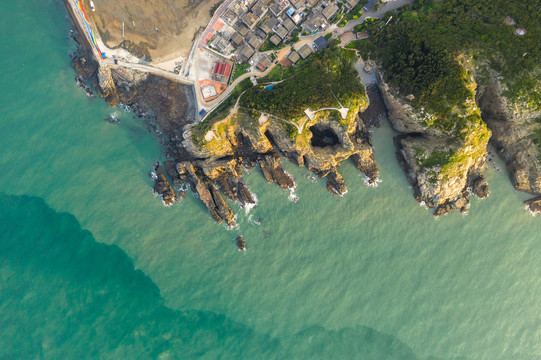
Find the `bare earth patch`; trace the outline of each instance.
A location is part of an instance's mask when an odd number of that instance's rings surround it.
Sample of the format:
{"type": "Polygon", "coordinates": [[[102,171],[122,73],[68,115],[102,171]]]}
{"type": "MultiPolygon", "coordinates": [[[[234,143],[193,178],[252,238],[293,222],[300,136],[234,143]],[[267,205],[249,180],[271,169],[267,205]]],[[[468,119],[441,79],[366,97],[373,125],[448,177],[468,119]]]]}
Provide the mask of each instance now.
{"type": "MultiPolygon", "coordinates": [[[[173,0],[169,1],[157,0],[93,0],[95,7],[95,12],[89,10],[87,14],[92,17],[106,46],[112,48],[120,44],[123,40],[128,40],[148,50],[153,61],[157,63],[188,55],[192,45],[193,38],[199,29],[206,26],[210,19],[210,9],[222,0],[173,0]],[[124,21],[124,39],[122,37],[122,25],[124,21]]],[[[84,0],[85,8],[90,10],[90,0],[84,0]]]]}

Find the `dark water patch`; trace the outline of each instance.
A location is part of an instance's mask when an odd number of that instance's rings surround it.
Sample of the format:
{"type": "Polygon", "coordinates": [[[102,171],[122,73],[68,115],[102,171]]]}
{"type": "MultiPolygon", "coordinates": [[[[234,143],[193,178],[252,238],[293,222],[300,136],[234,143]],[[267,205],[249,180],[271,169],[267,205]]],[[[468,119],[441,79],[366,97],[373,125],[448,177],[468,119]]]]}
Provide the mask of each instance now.
{"type": "Polygon", "coordinates": [[[2,287],[0,295],[0,358],[12,359],[45,358],[155,359],[159,357],[181,359],[332,359],[338,353],[342,359],[367,358],[417,360],[411,350],[395,338],[367,328],[330,331],[318,326],[310,328],[291,338],[279,340],[253,330],[222,315],[201,311],[178,311],[166,307],[157,286],[142,272],[135,269],[130,258],[119,247],[96,242],[91,233],[82,229],[76,218],[70,214],[54,212],[41,198],[24,196],[9,196],[0,192],[0,276],[2,287]]]}
{"type": "Polygon", "coordinates": [[[2,276],[2,290],[0,297],[0,358],[16,359],[39,358],[70,358],[74,359],[99,358],[149,359],[164,356],[187,359],[196,358],[256,358],[267,354],[272,358],[278,357],[279,342],[215,313],[196,311],[179,312],[165,307],[156,285],[142,272],[134,269],[131,259],[117,246],[97,243],[88,231],[83,230],[73,215],[52,211],[41,198],[0,194],[0,272],[2,276]]]}

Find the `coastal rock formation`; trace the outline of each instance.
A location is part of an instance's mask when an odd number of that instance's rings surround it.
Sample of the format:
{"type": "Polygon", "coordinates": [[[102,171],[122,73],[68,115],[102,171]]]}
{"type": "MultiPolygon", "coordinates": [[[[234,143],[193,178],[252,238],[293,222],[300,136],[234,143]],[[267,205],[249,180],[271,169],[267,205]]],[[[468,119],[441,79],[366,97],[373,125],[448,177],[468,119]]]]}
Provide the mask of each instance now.
{"type": "Polygon", "coordinates": [[[155,182],[153,189],[154,193],[160,196],[164,205],[169,207],[179,200],[175,192],[165,176],[161,166],[158,162],[154,166],[154,170],[152,176],[155,182]]]}
{"type": "MultiPolygon", "coordinates": [[[[193,88],[153,75],[114,65],[108,65],[98,68],[81,55],[74,57],[74,67],[90,80],[100,95],[112,105],[123,104],[127,105],[148,122],[149,128],[157,133],[166,149],[166,155],[172,160],[165,163],[165,169],[175,185],[182,186],[188,185],[196,193],[215,221],[235,226],[235,217],[224,196],[244,207],[253,207],[256,203],[256,198],[245,185],[242,176],[242,169],[259,167],[266,180],[285,189],[295,189],[294,179],[280,166],[280,154],[300,167],[304,166],[319,177],[326,180],[326,187],[332,194],[343,195],[347,190],[345,181],[338,171],[342,161],[351,158],[356,167],[365,174],[369,183],[374,183],[378,172],[372,150],[368,128],[369,121],[359,118],[359,113],[365,111],[370,104],[362,90],[358,98],[351,97],[342,99],[348,102],[347,118],[342,118],[337,110],[321,110],[311,119],[287,120],[268,114],[260,113],[259,119],[252,119],[254,112],[248,112],[244,109],[234,112],[213,124],[210,129],[194,123],[195,109],[193,88]]],[[[161,195],[165,204],[169,205],[178,199],[158,164],[156,168],[155,191],[161,195]]],[[[331,101],[339,100],[334,94],[329,94],[331,101]]],[[[330,88],[324,84],[326,92],[330,88]]]]}
{"type": "Polygon", "coordinates": [[[540,139],[535,135],[541,131],[541,110],[535,110],[526,104],[513,104],[502,95],[502,86],[497,79],[492,78],[486,87],[480,89],[478,93],[478,101],[482,117],[492,132],[491,144],[495,147],[500,157],[504,160],[511,175],[511,181],[517,190],[541,196],[541,162],[540,139]]]}
{"type": "Polygon", "coordinates": [[[197,167],[190,163],[178,163],[176,166],[176,173],[171,174],[181,182],[188,182],[193,190],[198,194],[201,200],[215,221],[219,223],[225,222],[228,226],[235,226],[234,214],[221,195],[214,184],[201,170],[201,168],[197,167]]]}
{"type": "Polygon", "coordinates": [[[525,201],[524,204],[527,208],[528,210],[534,214],[541,214],[541,197],[537,197],[537,198],[530,199],[525,201]]]}
{"type": "MultiPolygon", "coordinates": [[[[480,121],[471,124],[467,132],[463,131],[459,135],[450,133],[436,127],[423,125],[428,123],[432,115],[420,109],[414,108],[407,99],[400,96],[397,91],[386,84],[381,75],[379,81],[383,99],[388,109],[389,120],[392,125],[400,134],[394,138],[397,149],[397,158],[406,175],[408,180],[412,186],[415,199],[431,208],[435,208],[434,215],[439,216],[454,210],[466,211],[469,204],[468,196],[473,194],[481,198],[488,196],[489,192],[488,186],[483,176],[487,153],[486,148],[490,137],[490,133],[485,124],[480,121]]],[[[474,102],[470,100],[465,112],[457,114],[457,117],[478,116],[479,111],[474,102]]]]}

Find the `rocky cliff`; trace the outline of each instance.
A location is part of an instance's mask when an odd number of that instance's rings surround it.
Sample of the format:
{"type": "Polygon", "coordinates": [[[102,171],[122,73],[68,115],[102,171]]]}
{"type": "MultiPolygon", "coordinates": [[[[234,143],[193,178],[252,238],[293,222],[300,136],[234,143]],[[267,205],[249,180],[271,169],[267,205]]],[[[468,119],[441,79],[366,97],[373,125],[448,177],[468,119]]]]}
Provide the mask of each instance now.
{"type": "Polygon", "coordinates": [[[415,198],[434,210],[435,217],[456,209],[465,212],[469,205],[468,195],[473,194],[483,198],[488,195],[489,189],[483,174],[487,153],[486,148],[491,133],[480,119],[479,110],[472,99],[458,109],[449,110],[458,123],[463,119],[468,119],[468,127],[458,132],[454,129],[449,131],[428,124],[434,123],[434,115],[422,108],[414,106],[413,96],[401,97],[397,91],[385,83],[381,75],[379,81],[383,99],[388,109],[389,121],[399,134],[395,138],[398,160],[412,186],[415,198]]]}
{"type": "Polygon", "coordinates": [[[536,195],[541,195],[541,153],[540,149],[541,119],[541,110],[536,110],[524,103],[515,104],[502,95],[502,86],[495,76],[485,86],[479,89],[477,99],[483,118],[492,132],[491,143],[505,162],[510,173],[513,185],[517,190],[536,195]]]}

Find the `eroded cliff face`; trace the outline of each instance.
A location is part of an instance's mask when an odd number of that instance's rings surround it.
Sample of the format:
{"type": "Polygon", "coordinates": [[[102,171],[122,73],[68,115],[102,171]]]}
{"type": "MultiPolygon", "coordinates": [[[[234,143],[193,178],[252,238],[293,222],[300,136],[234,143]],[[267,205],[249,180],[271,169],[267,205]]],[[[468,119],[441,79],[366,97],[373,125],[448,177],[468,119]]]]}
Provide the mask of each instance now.
{"type": "MultiPolygon", "coordinates": [[[[472,122],[467,130],[461,132],[458,136],[434,127],[426,126],[433,121],[433,115],[421,109],[417,109],[411,105],[411,100],[398,95],[398,91],[389,87],[380,75],[380,87],[384,101],[388,109],[389,121],[399,134],[395,139],[398,160],[412,186],[415,198],[420,202],[431,208],[435,208],[434,215],[439,216],[456,209],[465,212],[469,205],[468,197],[473,194],[481,198],[488,196],[489,191],[487,183],[483,176],[487,153],[486,147],[490,136],[490,132],[482,121],[472,122]]],[[[479,110],[471,98],[467,106],[462,107],[455,115],[457,119],[474,117],[479,115],[479,110]]]]}
{"type": "Polygon", "coordinates": [[[502,95],[502,87],[498,80],[494,78],[489,81],[487,86],[478,90],[478,103],[484,120],[492,132],[491,144],[497,149],[498,153],[505,162],[507,167],[511,174],[511,181],[517,190],[536,195],[541,195],[541,164],[540,139],[536,136],[541,130],[541,110],[530,109],[526,104],[513,104],[502,95]]]}

